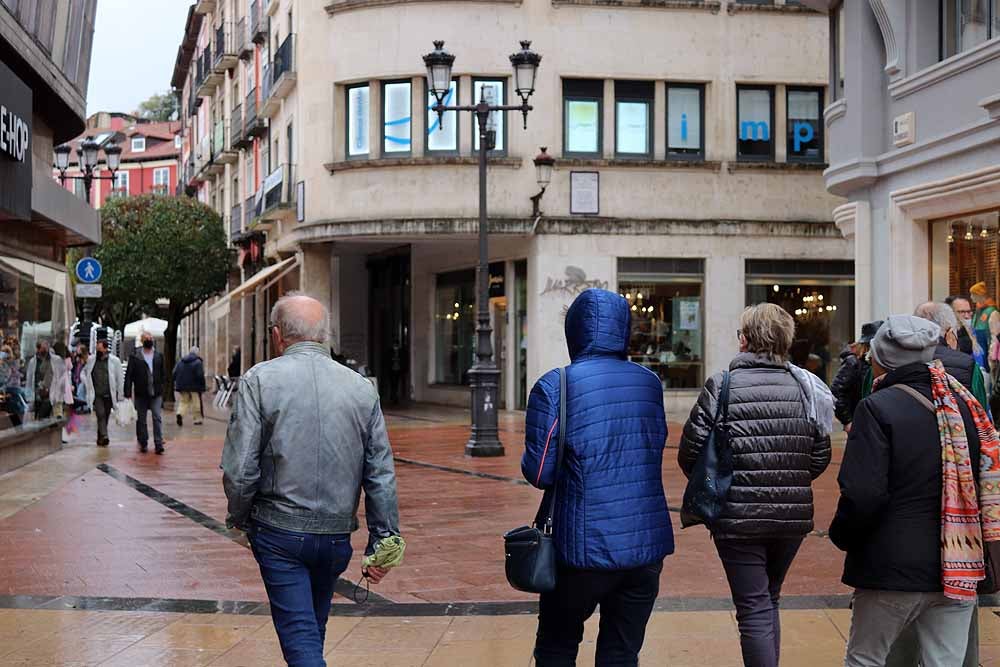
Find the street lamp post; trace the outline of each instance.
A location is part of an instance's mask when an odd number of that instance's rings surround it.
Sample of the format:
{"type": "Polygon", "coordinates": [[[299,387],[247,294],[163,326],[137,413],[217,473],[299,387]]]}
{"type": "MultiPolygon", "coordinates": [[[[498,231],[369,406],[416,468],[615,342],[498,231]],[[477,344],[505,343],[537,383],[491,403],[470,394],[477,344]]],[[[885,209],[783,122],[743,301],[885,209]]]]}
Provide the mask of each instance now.
{"type": "Polygon", "coordinates": [[[489,267],[487,201],[487,151],[494,149],[496,134],[496,114],[505,111],[521,111],[526,129],[528,111],[533,110],[527,101],[534,92],[535,78],[542,57],[530,50],[530,41],[521,41],[521,51],[509,56],[514,72],[515,90],[522,102],[517,105],[495,105],[489,103],[484,90],[478,103],[472,106],[444,106],[444,98],[450,89],[455,56],[445,51],[443,41],[434,41],[435,50],[423,57],[427,72],[427,86],[437,101],[433,109],[438,115],[440,128],[446,111],[467,111],[473,113],[477,120],[479,136],[479,220],[478,229],[479,251],[477,278],[477,329],[476,360],[469,372],[471,389],[471,433],[464,452],[470,456],[502,456],[505,450],[499,439],[497,410],[500,372],[493,358],[492,334],[489,309],[489,267]]]}
{"type": "MultiPolygon", "coordinates": [[[[89,206],[91,202],[91,188],[93,180],[114,180],[116,174],[119,169],[122,150],[114,141],[110,141],[103,149],[106,157],[107,165],[111,173],[109,176],[103,176],[95,173],[99,159],[100,146],[92,137],[88,136],[78,145],[77,154],[82,176],[67,176],[65,172],[68,167],[71,148],[68,144],[63,144],[53,149],[55,166],[59,173],[60,184],[64,186],[67,179],[84,181],[85,200],[89,206]]],[[[93,304],[89,298],[83,298],[82,316],[78,336],[79,340],[89,346],[93,311],[93,304]]],[[[89,249],[85,252],[89,257],[89,249]]]]}

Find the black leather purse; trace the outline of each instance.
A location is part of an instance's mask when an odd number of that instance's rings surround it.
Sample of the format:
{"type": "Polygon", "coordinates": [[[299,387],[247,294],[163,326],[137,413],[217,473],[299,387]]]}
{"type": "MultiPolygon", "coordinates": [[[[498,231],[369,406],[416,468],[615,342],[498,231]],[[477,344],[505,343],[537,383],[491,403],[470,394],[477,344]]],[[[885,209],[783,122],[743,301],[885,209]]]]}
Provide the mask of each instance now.
{"type": "Polygon", "coordinates": [[[551,592],[556,586],[556,552],[553,540],[553,521],[559,476],[563,463],[565,445],[566,421],[566,369],[560,369],[560,402],[558,422],[559,427],[555,476],[552,486],[544,495],[534,525],[518,527],[504,534],[505,558],[505,571],[508,582],[516,590],[531,593],[551,592]]]}
{"type": "Polygon", "coordinates": [[[731,373],[727,370],[723,376],[714,422],[707,441],[699,454],[689,479],[683,498],[681,513],[682,528],[705,523],[710,528],[721,514],[732,482],[733,470],[733,460],[727,424],[730,382],[731,373]]]}

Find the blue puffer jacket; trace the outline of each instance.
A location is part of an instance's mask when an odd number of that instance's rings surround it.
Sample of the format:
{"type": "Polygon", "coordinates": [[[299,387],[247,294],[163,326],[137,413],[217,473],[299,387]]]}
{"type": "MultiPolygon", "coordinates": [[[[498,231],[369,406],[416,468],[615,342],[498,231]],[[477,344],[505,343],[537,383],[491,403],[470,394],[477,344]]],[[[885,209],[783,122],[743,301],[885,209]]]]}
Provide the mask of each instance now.
{"type": "MultiPolygon", "coordinates": [[[[576,568],[606,570],[628,569],[654,563],[674,551],[673,533],[662,481],[662,456],[667,435],[661,381],[649,370],[626,360],[631,318],[627,302],[617,294],[591,288],[577,297],[566,315],[565,332],[572,364],[567,369],[567,427],[565,460],[559,479],[554,525],[556,547],[563,563],[576,568]]],[[[557,369],[544,375],[531,390],[526,417],[526,450],[522,460],[522,473],[531,484],[542,489],[552,486],[555,475],[557,449],[560,382],[557,369]]]]}

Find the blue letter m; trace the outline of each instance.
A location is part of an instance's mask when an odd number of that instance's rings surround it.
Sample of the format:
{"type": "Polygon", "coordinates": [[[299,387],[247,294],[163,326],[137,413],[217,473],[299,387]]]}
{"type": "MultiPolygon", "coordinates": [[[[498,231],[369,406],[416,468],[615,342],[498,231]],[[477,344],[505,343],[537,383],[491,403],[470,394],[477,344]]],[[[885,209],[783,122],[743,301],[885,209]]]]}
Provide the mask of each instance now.
{"type": "Polygon", "coordinates": [[[770,140],[768,123],[764,121],[743,121],[740,126],[740,140],[761,140],[768,141],[770,140]]]}

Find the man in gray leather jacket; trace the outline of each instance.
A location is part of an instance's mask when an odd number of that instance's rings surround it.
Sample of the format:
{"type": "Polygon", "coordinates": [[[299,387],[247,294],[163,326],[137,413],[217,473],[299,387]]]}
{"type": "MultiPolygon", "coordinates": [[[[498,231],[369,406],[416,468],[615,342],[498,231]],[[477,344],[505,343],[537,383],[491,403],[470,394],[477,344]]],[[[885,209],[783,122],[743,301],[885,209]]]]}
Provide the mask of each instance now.
{"type": "MultiPolygon", "coordinates": [[[[227,526],[246,530],[271,603],[272,617],[287,664],[297,667],[325,667],[323,645],[334,585],[353,555],[349,534],[358,528],[357,516],[361,489],[365,490],[365,510],[369,533],[369,554],[378,539],[399,534],[396,484],[392,454],[376,389],[360,375],[332,360],[327,343],[329,314],[316,299],[293,293],[280,299],[272,309],[270,332],[279,357],[252,367],[241,379],[222,454],[223,483],[228,502],[227,526]]],[[[387,571],[368,567],[368,578],[377,584],[387,571]]]]}

